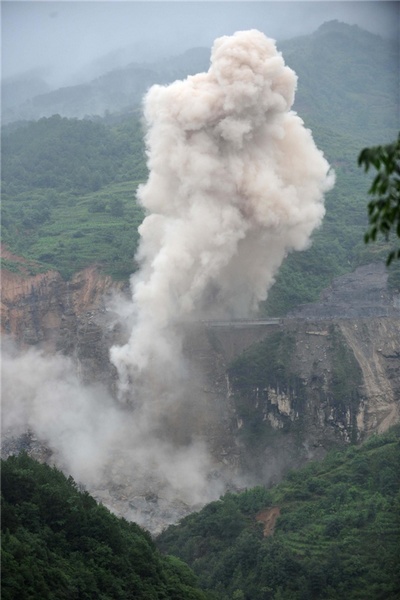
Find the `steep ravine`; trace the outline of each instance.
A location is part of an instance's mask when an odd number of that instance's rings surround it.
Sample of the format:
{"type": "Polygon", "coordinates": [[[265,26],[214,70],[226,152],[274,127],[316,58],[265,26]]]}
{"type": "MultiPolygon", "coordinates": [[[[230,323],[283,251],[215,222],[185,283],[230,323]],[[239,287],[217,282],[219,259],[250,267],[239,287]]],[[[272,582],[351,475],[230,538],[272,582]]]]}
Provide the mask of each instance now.
{"type": "MultiPolygon", "coordinates": [[[[398,298],[387,291],[387,275],[383,265],[371,265],[337,280],[321,297],[320,303],[303,307],[283,320],[270,324],[194,324],[188,329],[184,348],[196,374],[194,386],[201,405],[191,426],[195,433],[205,439],[215,460],[239,486],[278,481],[287,469],[299,466],[308,460],[322,458],[329,448],[360,441],[375,432],[382,432],[400,419],[400,314],[398,298]]],[[[60,352],[73,357],[84,380],[101,381],[113,392],[116,375],[108,356],[110,345],[123,341],[127,333],[117,325],[108,301],[114,292],[122,289],[93,267],[76,274],[69,283],[53,272],[31,275],[26,272],[4,272],[2,279],[2,332],[22,346],[38,345],[48,352],[60,352]]],[[[145,516],[143,523],[152,531],[158,531],[167,523],[173,522],[194,508],[189,506],[168,506],[151,490],[143,490],[137,495],[134,481],[120,481],[117,487],[90,490],[116,513],[132,517],[132,499],[145,516]]],[[[52,458],[39,441],[28,435],[21,440],[22,445],[44,461],[52,458]]],[[[3,441],[3,455],[15,451],[17,446],[3,441]]]]}

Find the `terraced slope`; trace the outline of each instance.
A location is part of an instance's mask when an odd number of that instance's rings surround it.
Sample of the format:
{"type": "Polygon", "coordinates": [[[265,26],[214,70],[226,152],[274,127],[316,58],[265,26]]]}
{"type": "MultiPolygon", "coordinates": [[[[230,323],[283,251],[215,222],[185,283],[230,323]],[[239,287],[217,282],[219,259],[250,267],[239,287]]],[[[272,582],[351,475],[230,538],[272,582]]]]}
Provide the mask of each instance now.
{"type": "Polygon", "coordinates": [[[237,495],[229,494],[182,521],[180,525],[169,528],[158,537],[158,545],[165,552],[174,553],[189,563],[197,574],[203,587],[214,591],[218,600],[270,600],[336,599],[395,600],[400,595],[400,430],[398,426],[383,436],[372,436],[361,448],[352,447],[345,452],[331,452],[322,463],[311,463],[305,469],[291,473],[281,484],[270,489],[256,488],[237,495]],[[261,516],[272,512],[278,517],[274,528],[270,528],[266,537],[261,516]]]}

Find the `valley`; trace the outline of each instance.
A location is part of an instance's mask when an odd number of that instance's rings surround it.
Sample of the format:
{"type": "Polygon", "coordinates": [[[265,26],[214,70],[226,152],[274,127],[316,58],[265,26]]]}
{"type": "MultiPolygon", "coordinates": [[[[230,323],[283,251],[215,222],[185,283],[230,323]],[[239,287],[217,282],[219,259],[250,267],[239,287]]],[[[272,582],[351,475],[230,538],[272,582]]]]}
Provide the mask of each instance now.
{"type": "MultiPolygon", "coordinates": [[[[212,458],[212,468],[207,477],[220,477],[227,490],[278,483],[289,469],[299,468],[311,460],[321,460],[329,450],[359,443],[375,433],[382,433],[399,421],[400,403],[400,341],[399,297],[387,288],[387,271],[378,263],[359,268],[352,274],[337,279],[322,293],[320,302],[300,307],[284,318],[251,321],[194,323],[185,325],[183,354],[190,368],[188,396],[180,401],[179,412],[169,413],[165,425],[172,440],[179,446],[197,438],[204,440],[212,458]]],[[[116,371],[109,358],[110,346],[126,341],[124,327],[111,306],[116,294],[124,294],[124,288],[93,268],[77,273],[69,283],[53,272],[29,276],[9,272],[3,280],[2,313],[3,333],[16,340],[21,348],[33,345],[48,354],[56,353],[72,357],[83,383],[98,382],[116,396],[116,371]]],[[[104,480],[89,487],[94,496],[119,515],[140,520],[147,529],[156,533],[197,506],[164,498],[158,480],[127,480],[125,468],[118,474],[118,464],[123,457],[123,452],[104,480]]],[[[34,457],[51,462],[52,449],[34,433],[21,439],[34,457]]],[[[3,454],[14,450],[18,441],[3,443],[3,454]]]]}

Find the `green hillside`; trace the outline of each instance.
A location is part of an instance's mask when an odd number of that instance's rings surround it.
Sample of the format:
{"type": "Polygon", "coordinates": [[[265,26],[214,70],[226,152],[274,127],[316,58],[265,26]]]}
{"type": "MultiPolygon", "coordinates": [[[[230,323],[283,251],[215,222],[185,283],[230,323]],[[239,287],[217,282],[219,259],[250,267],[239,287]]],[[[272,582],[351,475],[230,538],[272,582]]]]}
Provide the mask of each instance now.
{"type": "MultiPolygon", "coordinates": [[[[137,228],[144,215],[135,200],[136,186],[147,178],[140,111],[89,120],[68,119],[55,116],[34,122],[15,123],[2,127],[2,238],[12,252],[37,262],[37,269],[52,268],[60,271],[65,278],[93,262],[117,279],[127,279],[135,268],[134,257],[138,239],[137,228]]],[[[316,300],[320,292],[333,278],[371,261],[385,259],[389,245],[382,243],[365,246],[363,240],[367,225],[367,196],[370,180],[357,165],[358,154],[365,145],[395,140],[399,126],[397,110],[399,98],[397,62],[393,45],[377,36],[342,23],[330,22],[313,34],[279,44],[287,63],[296,70],[299,80],[295,106],[336,172],[337,185],[326,197],[326,214],[322,227],[314,234],[312,247],[306,251],[293,253],[285,260],[263,310],[266,314],[280,315],[298,304],[316,300]]],[[[184,56],[186,70],[191,60],[197,65],[200,56],[194,51],[184,56]]],[[[18,271],[18,266],[6,262],[4,266],[18,271]]]]}
{"type": "Polygon", "coordinates": [[[396,600],[400,593],[400,426],[384,434],[372,436],[361,448],[352,447],[343,452],[332,451],[322,463],[311,463],[304,469],[290,473],[282,483],[270,489],[259,487],[236,494],[229,493],[166,530],[154,541],[137,525],[116,517],[57,469],[36,462],[23,453],[1,463],[2,597],[6,600],[82,598],[97,600],[159,599],[166,600],[342,600],[396,600]]]}
{"type": "Polygon", "coordinates": [[[212,591],[214,600],[352,600],[394,600],[400,597],[400,430],[399,426],[383,436],[374,436],[360,448],[351,447],[345,452],[331,452],[322,463],[311,463],[304,469],[290,473],[282,483],[268,490],[259,487],[236,495],[230,493],[200,511],[185,518],[179,525],[170,527],[158,537],[157,543],[161,550],[178,556],[192,567],[204,589],[212,591]],[[267,537],[263,533],[264,526],[260,521],[272,513],[279,513],[274,530],[270,525],[267,537]]]}
{"type": "Polygon", "coordinates": [[[337,21],[323,23],[313,34],[285,41],[278,44],[288,65],[294,69],[298,76],[298,88],[294,107],[310,126],[321,125],[329,128],[334,132],[350,135],[365,145],[391,142],[399,127],[399,101],[400,97],[399,76],[399,41],[386,39],[366,31],[355,25],[351,26],[337,21]]]}
{"type": "Polygon", "coordinates": [[[189,568],[177,558],[161,556],[148,534],[135,524],[117,518],[85,492],[80,491],[72,478],[67,479],[60,471],[35,461],[24,454],[2,461],[1,479],[2,537],[1,560],[1,596],[3,600],[57,600],[78,598],[88,600],[205,600],[209,596],[197,588],[195,577],[189,568]]]}
{"type": "Polygon", "coordinates": [[[336,186],[326,197],[326,215],[321,228],[314,233],[312,248],[304,252],[291,254],[282,265],[275,285],[271,291],[265,309],[268,314],[283,314],[298,303],[315,301],[321,291],[333,278],[371,261],[384,260],[390,246],[382,243],[365,246],[363,237],[367,227],[367,211],[369,180],[357,166],[357,157],[362,147],[395,141],[400,125],[399,119],[400,89],[398,44],[356,27],[333,21],[324,24],[311,35],[285,41],[278,45],[287,63],[298,74],[298,87],[294,107],[312,130],[314,138],[336,172],[336,186]]]}
{"type": "Polygon", "coordinates": [[[67,278],[80,269],[95,263],[116,278],[127,278],[134,270],[133,260],[138,238],[137,229],[143,218],[142,209],[136,204],[135,193],[138,183],[146,179],[147,173],[144,157],[143,137],[139,115],[132,113],[121,120],[108,118],[107,123],[63,118],[57,115],[50,118],[24,124],[17,128],[10,126],[3,129],[2,192],[2,218],[3,240],[14,253],[39,262],[45,266],[59,271],[67,278]]]}

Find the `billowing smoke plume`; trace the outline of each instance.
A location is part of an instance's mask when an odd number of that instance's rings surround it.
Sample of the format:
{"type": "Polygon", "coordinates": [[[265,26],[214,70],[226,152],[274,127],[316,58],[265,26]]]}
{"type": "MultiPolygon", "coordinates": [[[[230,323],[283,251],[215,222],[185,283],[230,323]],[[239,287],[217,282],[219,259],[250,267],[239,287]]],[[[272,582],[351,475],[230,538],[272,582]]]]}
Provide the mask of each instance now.
{"type": "Polygon", "coordinates": [[[83,387],[70,361],[63,356],[47,357],[32,349],[23,355],[7,352],[3,358],[3,428],[15,433],[29,428],[51,448],[55,462],[91,489],[133,482],[132,494],[145,496],[151,489],[167,502],[179,498],[190,506],[215,498],[223,489],[222,480],[217,481],[212,453],[204,444],[204,432],[210,429],[215,404],[209,401],[186,355],[188,324],[197,320],[251,315],[267,294],[282,261],[289,251],[307,248],[312,231],[320,224],[324,214],[323,194],[333,183],[328,164],[299,117],[291,111],[297,79],[276,49],[274,42],[255,30],[217,39],[213,47],[210,70],[164,87],[152,86],[145,99],[149,178],[137,194],[147,214],[140,228],[141,239],[137,257],[141,268],[131,281],[132,298],[119,317],[132,325],[125,344],[111,348],[111,360],[118,370],[120,403],[96,386],[83,387]]]}
{"type": "Polygon", "coordinates": [[[132,278],[132,310],[136,319],[129,342],[124,347],[113,347],[111,356],[120,373],[122,394],[126,392],[138,373],[148,370],[173,374],[179,364],[180,342],[177,323],[190,319],[247,316],[264,300],[282,261],[289,251],[306,249],[310,242],[310,234],[320,224],[324,214],[323,195],[333,184],[333,176],[328,174],[329,165],[315,145],[310,131],[305,128],[301,119],[291,111],[297,79],[295,74],[285,63],[274,42],[258,31],[251,30],[220,38],[214,42],[210,70],[165,87],[153,85],[145,99],[145,115],[148,125],[147,144],[150,175],[147,183],[139,189],[138,198],[148,213],[140,228],[139,273],[132,278]]]}

